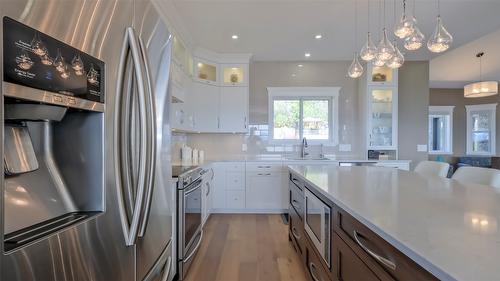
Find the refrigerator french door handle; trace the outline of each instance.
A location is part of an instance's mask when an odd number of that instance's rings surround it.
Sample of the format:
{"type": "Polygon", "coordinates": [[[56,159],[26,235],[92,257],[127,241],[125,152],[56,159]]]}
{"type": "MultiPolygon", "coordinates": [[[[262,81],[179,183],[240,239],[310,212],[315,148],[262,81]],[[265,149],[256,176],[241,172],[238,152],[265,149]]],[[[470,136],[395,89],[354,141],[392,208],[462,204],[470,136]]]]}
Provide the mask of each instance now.
{"type": "Polygon", "coordinates": [[[139,85],[138,90],[139,110],[141,127],[146,128],[147,124],[145,108],[145,98],[144,89],[140,86],[144,84],[142,72],[140,68],[140,55],[137,44],[134,29],[129,26],[125,32],[124,42],[122,47],[119,68],[117,83],[116,107],[114,125],[114,134],[115,144],[114,153],[115,173],[117,176],[117,183],[116,185],[118,197],[118,205],[120,213],[120,218],[126,246],[131,246],[135,244],[138,235],[140,219],[144,200],[144,184],[146,175],[145,172],[146,153],[145,152],[147,135],[145,130],[141,130],[140,140],[141,146],[141,150],[139,160],[138,183],[137,194],[132,214],[132,218],[130,224],[129,223],[124,199],[122,177],[122,173],[126,173],[127,178],[129,178],[128,170],[123,171],[121,166],[120,147],[121,142],[118,139],[123,128],[123,121],[120,114],[123,109],[122,96],[122,92],[124,85],[124,78],[126,70],[127,56],[130,51],[134,68],[134,75],[139,85]]]}
{"type": "Polygon", "coordinates": [[[146,79],[145,89],[146,97],[146,108],[148,120],[147,130],[148,138],[147,156],[146,169],[147,174],[145,180],[145,204],[143,210],[142,219],[138,236],[143,237],[146,231],[149,218],[149,214],[151,205],[154,184],[156,165],[156,106],[152,80],[150,74],[147,57],[146,48],[141,39],[137,37],[138,44],[143,66],[145,79],[146,79]]]}

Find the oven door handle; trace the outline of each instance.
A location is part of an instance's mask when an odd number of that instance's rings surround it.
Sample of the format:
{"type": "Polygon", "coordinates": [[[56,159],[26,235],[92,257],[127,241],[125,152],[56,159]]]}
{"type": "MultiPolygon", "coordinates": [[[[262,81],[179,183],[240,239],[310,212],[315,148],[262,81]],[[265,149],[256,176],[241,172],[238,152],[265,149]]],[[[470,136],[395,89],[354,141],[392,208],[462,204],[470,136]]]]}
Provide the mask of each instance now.
{"type": "Polygon", "coordinates": [[[193,185],[197,187],[195,187],[190,189],[184,193],[184,197],[186,197],[190,194],[194,192],[201,187],[202,179],[198,179],[193,185]]]}
{"type": "Polygon", "coordinates": [[[203,230],[201,230],[200,233],[200,238],[197,244],[189,255],[185,258],[183,260],[184,263],[188,261],[194,256],[201,244],[203,236],[203,230]]]}

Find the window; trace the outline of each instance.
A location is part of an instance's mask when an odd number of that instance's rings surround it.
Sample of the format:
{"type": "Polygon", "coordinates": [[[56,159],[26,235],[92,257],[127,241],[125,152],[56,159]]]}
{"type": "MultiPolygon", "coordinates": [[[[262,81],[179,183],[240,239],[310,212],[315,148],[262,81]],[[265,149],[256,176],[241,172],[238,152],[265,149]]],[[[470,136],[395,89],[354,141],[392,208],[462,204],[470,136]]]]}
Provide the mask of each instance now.
{"type": "Polygon", "coordinates": [[[430,154],[453,154],[453,112],[454,106],[429,106],[429,135],[428,145],[430,154]]]}
{"type": "Polygon", "coordinates": [[[467,118],[467,154],[472,155],[495,155],[496,139],[496,108],[497,104],[492,104],[470,105],[466,106],[467,118]]]}
{"type": "Polygon", "coordinates": [[[338,96],[340,88],[334,87],[288,87],[286,88],[268,88],[269,96],[269,128],[272,141],[280,142],[296,142],[300,140],[304,137],[313,142],[328,143],[336,143],[337,136],[336,131],[338,119],[337,121],[338,96]]]}

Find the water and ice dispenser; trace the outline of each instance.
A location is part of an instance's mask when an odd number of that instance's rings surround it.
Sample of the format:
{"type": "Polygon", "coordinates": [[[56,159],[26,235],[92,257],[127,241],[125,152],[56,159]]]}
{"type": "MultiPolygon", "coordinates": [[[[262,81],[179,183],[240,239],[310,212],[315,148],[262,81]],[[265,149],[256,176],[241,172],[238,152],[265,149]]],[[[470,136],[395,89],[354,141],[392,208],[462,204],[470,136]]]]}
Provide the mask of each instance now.
{"type": "Polygon", "coordinates": [[[2,94],[3,92],[4,164],[4,251],[12,251],[97,215],[105,210],[104,201],[104,63],[97,59],[51,37],[8,18],[3,18],[4,36],[3,48],[4,52],[2,94]],[[57,62],[62,60],[64,64],[63,68],[58,68],[57,62]]]}

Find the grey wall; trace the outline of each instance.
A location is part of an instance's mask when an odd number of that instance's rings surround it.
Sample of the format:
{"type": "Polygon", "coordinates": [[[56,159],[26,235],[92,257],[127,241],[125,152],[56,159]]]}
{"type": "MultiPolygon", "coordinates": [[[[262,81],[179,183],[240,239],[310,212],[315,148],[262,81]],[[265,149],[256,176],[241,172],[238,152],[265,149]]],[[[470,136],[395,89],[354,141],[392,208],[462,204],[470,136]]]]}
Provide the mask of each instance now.
{"type": "MultiPolygon", "coordinates": [[[[500,103],[500,96],[495,96],[479,98],[472,98],[466,99],[463,95],[463,89],[430,89],[430,105],[441,106],[455,106],[453,114],[453,155],[458,156],[464,156],[466,153],[466,112],[465,105],[483,104],[496,103],[500,103]]],[[[496,148],[497,154],[500,150],[500,116],[497,106],[496,123],[497,126],[496,131],[496,148]]]]}
{"type": "Polygon", "coordinates": [[[399,155],[399,159],[408,159],[412,160],[412,168],[420,161],[427,160],[428,156],[427,152],[417,152],[417,145],[422,144],[426,145],[428,142],[428,116],[429,94],[429,63],[426,61],[414,62],[407,62],[400,68],[399,75],[399,105],[398,109],[399,117],[398,135],[399,155]]]}
{"type": "MultiPolygon", "coordinates": [[[[251,125],[268,124],[268,100],[267,87],[308,86],[342,86],[339,102],[339,143],[351,144],[352,152],[338,152],[337,147],[325,147],[325,153],[349,156],[359,158],[366,158],[366,153],[364,141],[365,137],[362,127],[362,118],[365,118],[361,109],[360,102],[362,95],[358,94],[359,88],[357,80],[346,77],[346,72],[351,62],[339,61],[335,62],[253,62],[250,67],[250,75],[249,120],[251,125]],[[296,65],[303,64],[302,69],[296,65]]],[[[407,62],[400,70],[399,79],[399,158],[412,160],[414,164],[427,159],[427,152],[417,152],[416,144],[427,144],[427,120],[429,93],[428,83],[429,79],[428,62],[407,62]]],[[[248,154],[258,150],[251,147],[252,143],[248,141],[248,136],[228,134],[189,134],[187,140],[188,145],[205,150],[207,159],[223,158],[246,153],[241,150],[242,144],[248,144],[248,154]]],[[[264,146],[273,147],[264,141],[264,146]]],[[[279,148],[275,148],[274,152],[280,152],[279,148]]]]}

